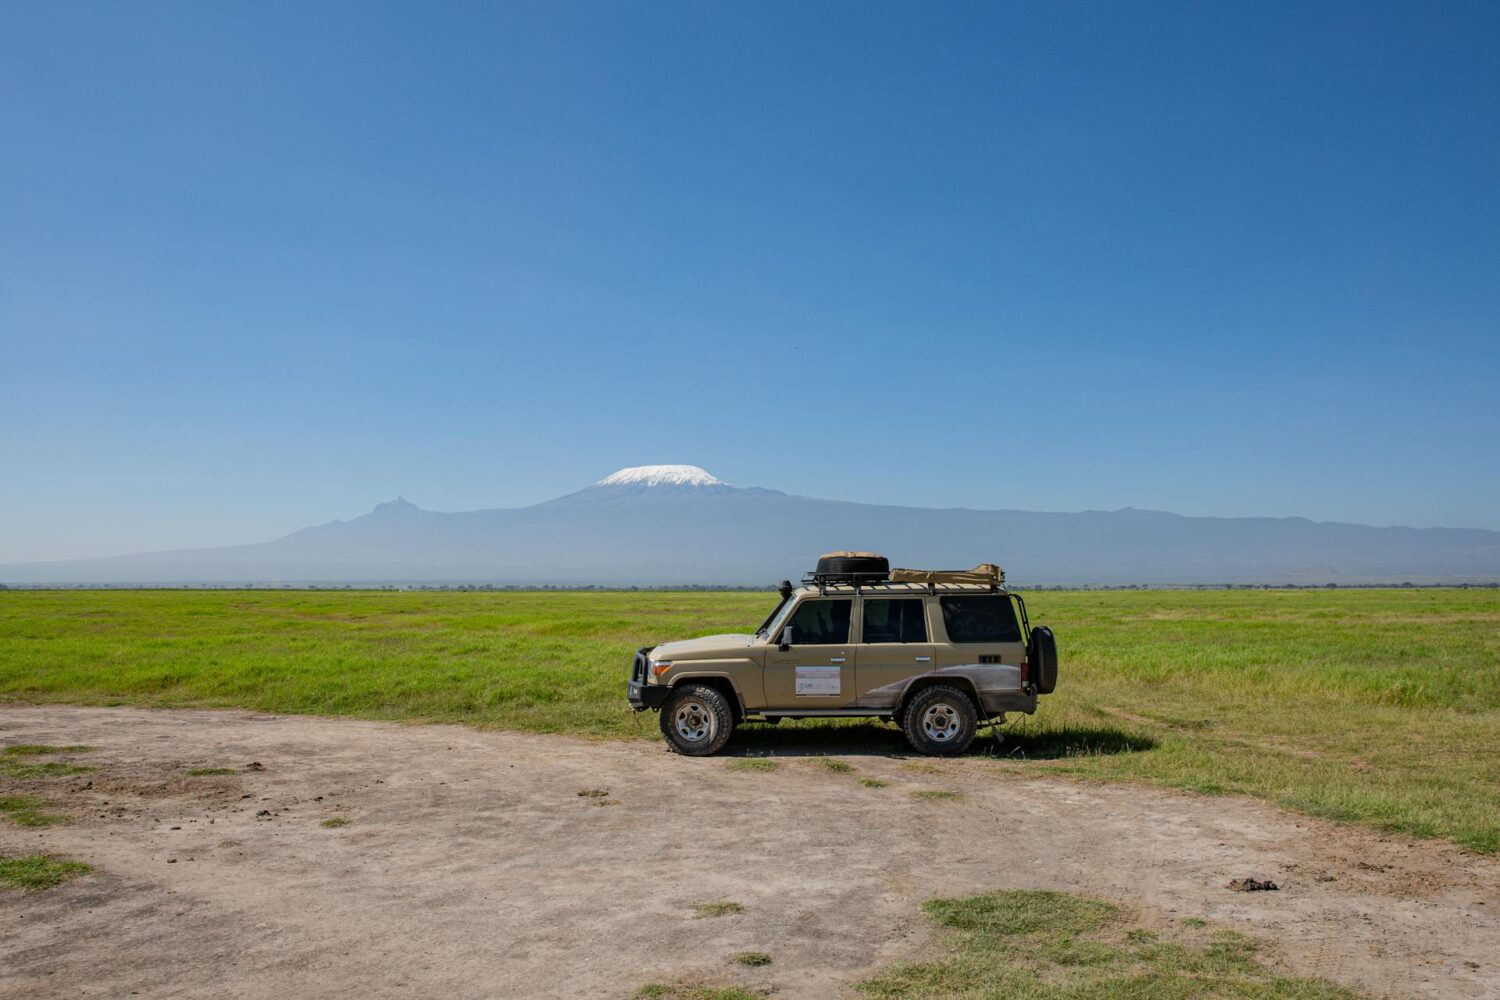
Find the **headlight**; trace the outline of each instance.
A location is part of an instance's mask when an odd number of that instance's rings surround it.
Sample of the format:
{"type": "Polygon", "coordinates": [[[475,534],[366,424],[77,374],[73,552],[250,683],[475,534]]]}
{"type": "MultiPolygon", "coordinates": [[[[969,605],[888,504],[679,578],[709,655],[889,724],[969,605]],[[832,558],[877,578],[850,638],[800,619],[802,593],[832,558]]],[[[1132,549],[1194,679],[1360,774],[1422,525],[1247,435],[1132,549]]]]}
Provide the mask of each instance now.
{"type": "Polygon", "coordinates": [[[649,662],[649,668],[650,676],[654,679],[659,679],[672,665],[672,660],[654,660],[649,662]]]}

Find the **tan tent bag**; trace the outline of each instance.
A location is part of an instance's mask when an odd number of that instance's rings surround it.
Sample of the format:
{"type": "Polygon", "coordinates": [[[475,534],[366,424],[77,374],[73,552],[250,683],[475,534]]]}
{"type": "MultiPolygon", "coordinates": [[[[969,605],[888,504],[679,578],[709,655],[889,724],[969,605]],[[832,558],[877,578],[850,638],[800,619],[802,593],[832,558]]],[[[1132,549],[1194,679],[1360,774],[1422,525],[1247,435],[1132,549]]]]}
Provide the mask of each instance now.
{"type": "Polygon", "coordinates": [[[890,578],[893,582],[943,584],[971,584],[1001,586],[1004,582],[1004,572],[997,564],[983,563],[970,570],[922,570],[895,568],[890,571],[890,578]]]}

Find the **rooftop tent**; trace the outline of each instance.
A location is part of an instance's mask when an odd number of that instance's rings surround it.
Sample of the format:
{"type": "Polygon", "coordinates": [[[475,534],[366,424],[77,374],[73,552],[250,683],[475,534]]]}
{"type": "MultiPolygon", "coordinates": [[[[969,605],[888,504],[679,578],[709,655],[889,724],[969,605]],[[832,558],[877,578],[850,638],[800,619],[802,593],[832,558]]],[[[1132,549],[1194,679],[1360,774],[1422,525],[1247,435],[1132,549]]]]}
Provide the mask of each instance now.
{"type": "Polygon", "coordinates": [[[924,570],[897,568],[890,571],[891,582],[946,584],[972,584],[994,586],[1004,585],[1004,570],[997,565],[990,563],[981,563],[972,569],[966,570],[924,570]]]}

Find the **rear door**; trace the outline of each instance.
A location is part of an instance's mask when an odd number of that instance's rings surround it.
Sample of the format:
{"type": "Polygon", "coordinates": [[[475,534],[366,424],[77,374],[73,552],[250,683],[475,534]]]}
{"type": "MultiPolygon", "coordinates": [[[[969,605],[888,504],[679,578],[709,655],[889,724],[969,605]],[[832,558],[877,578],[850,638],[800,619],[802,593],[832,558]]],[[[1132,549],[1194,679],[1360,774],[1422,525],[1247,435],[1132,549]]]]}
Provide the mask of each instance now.
{"type": "Polygon", "coordinates": [[[855,697],[855,648],[851,641],[852,598],[816,597],[802,601],[785,623],[793,630],[793,643],[788,651],[781,651],[778,644],[779,636],[772,636],[767,652],[764,679],[767,710],[826,710],[846,707],[855,697]]]}
{"type": "Polygon", "coordinates": [[[857,647],[856,682],[860,707],[882,708],[893,706],[909,678],[933,670],[934,649],[927,625],[924,600],[921,596],[873,597],[866,595],[862,600],[860,641],[857,647]]]}

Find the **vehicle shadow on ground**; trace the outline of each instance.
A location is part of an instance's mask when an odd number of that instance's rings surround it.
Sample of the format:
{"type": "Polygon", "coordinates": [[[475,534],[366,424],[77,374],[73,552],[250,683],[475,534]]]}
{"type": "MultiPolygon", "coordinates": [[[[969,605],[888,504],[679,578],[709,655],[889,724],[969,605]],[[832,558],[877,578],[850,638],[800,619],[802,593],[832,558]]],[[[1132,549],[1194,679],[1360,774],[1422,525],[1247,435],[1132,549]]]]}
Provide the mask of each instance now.
{"type": "MultiPolygon", "coordinates": [[[[748,723],[739,729],[721,755],[732,757],[777,757],[856,756],[918,757],[896,726],[872,721],[856,723],[783,723],[776,725],[748,723]]],[[[1002,730],[999,742],[987,731],[982,731],[964,756],[1014,760],[1050,760],[1151,751],[1158,743],[1152,738],[1105,726],[1097,727],[1068,727],[1031,732],[1022,729],[1002,730]]]]}
{"type": "Polygon", "coordinates": [[[1068,727],[1027,733],[1024,729],[1006,731],[998,748],[990,740],[989,747],[997,758],[1017,760],[1049,760],[1143,752],[1156,748],[1158,742],[1150,737],[1105,726],[1101,727],[1068,727]]]}

